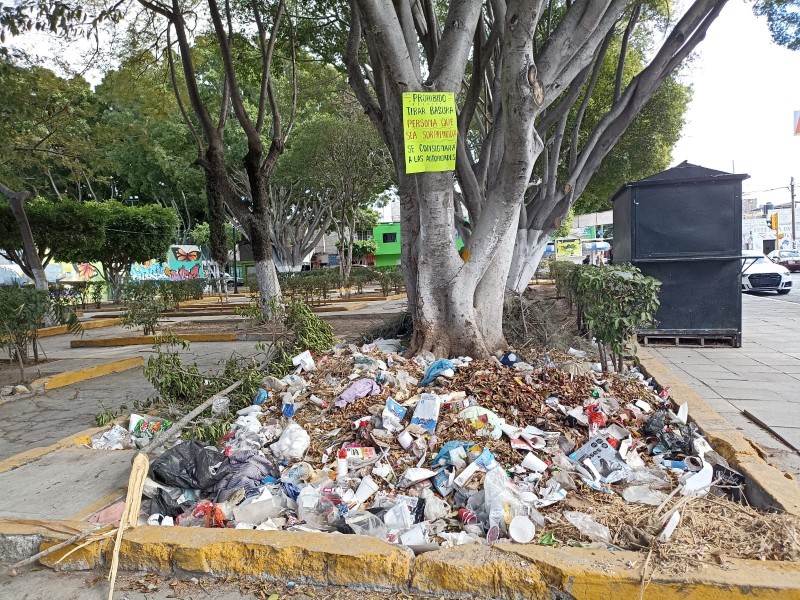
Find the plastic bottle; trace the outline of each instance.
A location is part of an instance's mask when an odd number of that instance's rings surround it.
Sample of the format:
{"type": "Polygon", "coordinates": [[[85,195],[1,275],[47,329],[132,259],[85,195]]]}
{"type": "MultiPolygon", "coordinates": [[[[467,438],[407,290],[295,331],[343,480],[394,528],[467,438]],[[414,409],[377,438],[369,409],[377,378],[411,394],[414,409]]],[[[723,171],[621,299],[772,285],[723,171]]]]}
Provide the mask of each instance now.
{"type": "Polygon", "coordinates": [[[337,454],[337,480],[343,480],[347,478],[348,474],[348,470],[347,449],[340,449],[337,454]]]}

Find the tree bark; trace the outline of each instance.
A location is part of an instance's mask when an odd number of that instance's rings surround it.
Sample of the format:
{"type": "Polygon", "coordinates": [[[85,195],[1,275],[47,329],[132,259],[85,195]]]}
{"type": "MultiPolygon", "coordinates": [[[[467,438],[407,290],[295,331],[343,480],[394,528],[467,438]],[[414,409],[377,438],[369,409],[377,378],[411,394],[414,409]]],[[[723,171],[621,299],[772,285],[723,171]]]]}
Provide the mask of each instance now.
{"type": "Polygon", "coordinates": [[[506,284],[507,288],[518,293],[523,293],[538,267],[547,245],[549,234],[539,229],[518,229],[516,233],[516,241],[513,251],[510,268],[506,284]]]}
{"type": "Polygon", "coordinates": [[[0,192],[8,198],[11,210],[19,227],[26,261],[33,276],[35,287],[38,291],[49,293],[49,288],[45,272],[38,254],[24,207],[24,202],[28,200],[31,196],[30,192],[25,191],[15,192],[0,183],[0,192]]]}

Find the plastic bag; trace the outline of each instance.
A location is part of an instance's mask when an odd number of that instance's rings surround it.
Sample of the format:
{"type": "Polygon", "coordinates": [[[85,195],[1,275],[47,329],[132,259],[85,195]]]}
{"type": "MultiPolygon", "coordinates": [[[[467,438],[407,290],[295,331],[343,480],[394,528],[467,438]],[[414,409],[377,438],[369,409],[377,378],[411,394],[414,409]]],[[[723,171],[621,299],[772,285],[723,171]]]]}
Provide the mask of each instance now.
{"type": "Polygon", "coordinates": [[[310,436],[298,423],[290,423],[284,430],[278,441],[270,446],[273,453],[277,456],[284,459],[296,459],[298,460],[303,458],[310,444],[310,436]]]}
{"type": "Polygon", "coordinates": [[[229,460],[216,450],[206,448],[200,443],[196,441],[189,441],[180,444],[168,450],[152,463],[150,469],[150,475],[154,481],[167,485],[184,488],[197,489],[202,491],[210,489],[230,473],[229,460]]]}
{"type": "Polygon", "coordinates": [[[369,512],[362,511],[350,512],[344,519],[356,535],[364,535],[381,539],[385,539],[387,532],[386,526],[379,517],[369,512]]]}
{"type": "Polygon", "coordinates": [[[119,425],[115,424],[112,428],[106,431],[92,437],[91,442],[92,449],[105,450],[115,450],[136,448],[129,432],[119,425]]]}
{"type": "Polygon", "coordinates": [[[567,520],[571,524],[579,530],[584,535],[593,541],[611,544],[612,540],[610,530],[605,526],[600,524],[589,515],[585,513],[577,511],[566,511],[562,514],[567,520]]]}
{"type": "Polygon", "coordinates": [[[150,501],[149,508],[149,515],[159,514],[171,517],[176,517],[184,513],[191,505],[189,502],[184,505],[180,505],[166,490],[160,488],[150,501]]]}
{"type": "Polygon", "coordinates": [[[430,489],[426,488],[422,492],[421,496],[425,501],[424,515],[426,520],[433,521],[444,518],[451,512],[447,502],[437,497],[430,489]]]}
{"type": "Polygon", "coordinates": [[[313,358],[309,350],[303,352],[292,358],[292,365],[301,367],[303,371],[312,371],[316,369],[315,363],[313,358]]]}
{"type": "Polygon", "coordinates": [[[424,378],[421,383],[422,386],[426,386],[433,382],[438,376],[452,377],[454,373],[454,365],[450,360],[444,359],[439,359],[434,362],[426,369],[424,378]]]}
{"type": "Polygon", "coordinates": [[[623,498],[628,502],[633,503],[637,503],[658,506],[668,497],[663,493],[652,489],[645,485],[640,485],[638,486],[630,486],[624,489],[622,493],[623,498]]]}
{"type": "Polygon", "coordinates": [[[223,396],[214,399],[212,403],[212,415],[217,416],[227,411],[230,405],[230,400],[227,396],[223,396]]]}

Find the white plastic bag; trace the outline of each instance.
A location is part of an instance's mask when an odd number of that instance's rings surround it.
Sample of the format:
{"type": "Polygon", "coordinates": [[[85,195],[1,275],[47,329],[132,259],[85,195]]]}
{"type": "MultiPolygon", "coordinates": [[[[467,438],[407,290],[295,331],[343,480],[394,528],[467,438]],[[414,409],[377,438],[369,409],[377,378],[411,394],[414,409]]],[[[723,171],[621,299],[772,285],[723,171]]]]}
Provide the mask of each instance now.
{"type": "Polygon", "coordinates": [[[303,458],[310,444],[310,435],[298,424],[293,422],[288,424],[281,435],[278,441],[271,445],[270,448],[275,456],[285,459],[296,459],[298,460],[303,458]]]}
{"type": "Polygon", "coordinates": [[[592,517],[585,513],[577,511],[566,511],[562,514],[567,520],[571,524],[579,530],[583,534],[593,541],[611,544],[612,540],[610,530],[605,526],[600,524],[592,517]]]}

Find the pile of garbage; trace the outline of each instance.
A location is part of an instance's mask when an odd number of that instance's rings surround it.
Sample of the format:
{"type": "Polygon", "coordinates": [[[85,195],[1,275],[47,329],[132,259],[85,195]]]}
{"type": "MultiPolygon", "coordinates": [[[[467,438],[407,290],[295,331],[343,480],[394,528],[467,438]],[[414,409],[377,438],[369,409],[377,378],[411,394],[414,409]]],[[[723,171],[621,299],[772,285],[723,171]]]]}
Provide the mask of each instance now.
{"type": "MultiPolygon", "coordinates": [[[[379,340],[366,346],[340,345],[321,357],[305,352],[293,358],[297,371],[281,379],[267,375],[251,405],[236,411],[228,433],[212,447],[184,439],[153,460],[144,491],[142,521],[152,525],[330,532],[369,535],[419,551],[464,544],[491,544],[507,538],[517,543],[558,544],[555,532],[570,531],[572,543],[597,547],[641,548],[672,537],[681,520],[681,509],[690,499],[706,496],[741,501],[746,480],[716,453],[688,419],[687,405],[676,406],[665,390],[631,366],[625,373],[609,373],[585,360],[581,352],[532,358],[527,363],[513,351],[489,360],[439,359],[429,354],[403,358],[397,341],[379,340]],[[605,504],[612,498],[617,505],[647,506],[651,518],[622,532],[592,516],[590,506],[605,504]]],[[[127,429],[117,425],[94,438],[93,447],[101,449],[143,447],[171,421],[133,414],[127,429]]],[[[211,412],[223,418],[231,409],[227,398],[217,398],[211,412]]]]}

